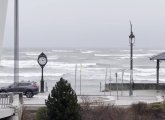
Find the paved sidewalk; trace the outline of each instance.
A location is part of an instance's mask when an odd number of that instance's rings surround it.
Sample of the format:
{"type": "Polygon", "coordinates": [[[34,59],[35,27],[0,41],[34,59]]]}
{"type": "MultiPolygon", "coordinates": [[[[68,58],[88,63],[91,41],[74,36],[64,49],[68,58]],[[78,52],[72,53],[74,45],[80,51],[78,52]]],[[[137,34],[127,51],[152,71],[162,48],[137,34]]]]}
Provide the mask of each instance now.
{"type": "MultiPolygon", "coordinates": [[[[155,90],[135,90],[133,96],[129,96],[129,91],[123,91],[123,93],[121,96],[121,91],[118,91],[118,98],[117,95],[117,91],[115,91],[111,92],[111,96],[110,97],[110,92],[105,92],[105,94],[104,96],[104,92],[102,92],[98,95],[83,95],[79,96],[78,94],[78,102],[80,103],[87,102],[91,102],[93,104],[99,104],[110,105],[110,104],[123,106],[126,105],[130,105],[134,103],[143,102],[149,103],[160,102],[164,101],[164,92],[158,92],[155,90]]],[[[42,106],[45,105],[45,100],[48,98],[48,94],[50,93],[38,93],[40,94],[36,95],[32,98],[28,98],[24,97],[24,105],[42,106]]]]}

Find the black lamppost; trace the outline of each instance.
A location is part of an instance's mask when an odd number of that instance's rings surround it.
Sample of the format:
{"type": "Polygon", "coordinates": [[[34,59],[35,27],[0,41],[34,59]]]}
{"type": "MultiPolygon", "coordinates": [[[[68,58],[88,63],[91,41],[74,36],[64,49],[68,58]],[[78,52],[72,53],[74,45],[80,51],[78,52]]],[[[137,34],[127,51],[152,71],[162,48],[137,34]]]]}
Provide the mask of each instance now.
{"type": "Polygon", "coordinates": [[[43,93],[44,91],[44,84],[43,73],[43,69],[47,63],[47,56],[42,52],[38,57],[38,63],[41,67],[41,80],[40,85],[41,89],[40,92],[43,93]]]}
{"type": "Polygon", "coordinates": [[[133,88],[132,90],[133,84],[133,46],[135,43],[135,37],[132,31],[132,25],[130,21],[131,31],[131,33],[129,37],[130,51],[130,90],[129,94],[130,96],[133,95],[133,88]]]}

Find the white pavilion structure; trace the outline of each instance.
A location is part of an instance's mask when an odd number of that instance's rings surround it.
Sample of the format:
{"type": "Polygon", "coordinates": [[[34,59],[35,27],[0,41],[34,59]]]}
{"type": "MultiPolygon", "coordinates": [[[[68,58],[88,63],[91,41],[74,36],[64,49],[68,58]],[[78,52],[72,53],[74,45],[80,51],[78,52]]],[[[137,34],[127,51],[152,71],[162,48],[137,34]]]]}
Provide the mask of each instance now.
{"type": "Polygon", "coordinates": [[[7,12],[7,10],[8,0],[0,0],[0,58],[1,56],[2,50],[4,37],[5,27],[7,12]]]}

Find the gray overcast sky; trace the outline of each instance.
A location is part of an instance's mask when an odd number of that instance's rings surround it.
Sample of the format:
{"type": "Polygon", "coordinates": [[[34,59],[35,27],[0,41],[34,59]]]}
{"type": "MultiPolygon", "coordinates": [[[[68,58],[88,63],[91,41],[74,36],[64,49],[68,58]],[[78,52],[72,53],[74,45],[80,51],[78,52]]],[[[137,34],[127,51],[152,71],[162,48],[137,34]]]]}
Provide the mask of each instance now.
{"type": "MultiPolygon", "coordinates": [[[[134,33],[136,37],[136,48],[165,48],[165,0],[20,0],[20,47],[46,47],[63,48],[67,47],[85,48],[83,47],[92,48],[116,48],[114,47],[123,48],[128,48],[128,36],[130,33],[129,19],[133,22],[134,33]]],[[[6,47],[13,47],[13,5],[14,7],[13,0],[9,0],[8,13],[7,18],[5,38],[4,45],[6,47]]]]}

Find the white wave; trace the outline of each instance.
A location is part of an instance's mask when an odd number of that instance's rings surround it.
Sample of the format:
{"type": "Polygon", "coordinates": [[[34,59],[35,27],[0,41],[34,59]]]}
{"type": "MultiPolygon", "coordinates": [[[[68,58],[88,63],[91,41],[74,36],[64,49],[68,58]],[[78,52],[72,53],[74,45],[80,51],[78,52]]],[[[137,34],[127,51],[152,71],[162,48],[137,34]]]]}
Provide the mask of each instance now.
{"type": "Polygon", "coordinates": [[[76,64],[71,63],[59,62],[48,62],[47,66],[50,67],[56,67],[60,68],[65,67],[75,67],[76,64]]]}
{"type": "Polygon", "coordinates": [[[147,50],[150,52],[156,52],[154,53],[161,52],[165,52],[165,50],[147,50]]]}
{"type": "Polygon", "coordinates": [[[26,52],[25,55],[30,56],[36,56],[36,59],[40,53],[41,54],[40,52],[39,52],[26,52]]]}
{"type": "MultiPolygon", "coordinates": [[[[75,68],[76,63],[72,63],[60,62],[54,62],[50,61],[49,63],[49,60],[46,66],[46,67],[51,68],[75,68]]],[[[34,68],[39,66],[37,60],[20,60],[19,63],[19,68],[34,68]]],[[[14,66],[14,61],[12,60],[2,60],[1,63],[2,66],[9,67],[13,68],[14,66]]],[[[82,67],[86,67],[90,66],[88,67],[92,66],[96,66],[96,63],[81,63],[82,65],[82,67]]],[[[51,59],[56,59],[56,57],[52,57],[51,59]]],[[[77,63],[78,66],[80,66],[80,63],[77,63]]]]}
{"type": "Polygon", "coordinates": [[[52,52],[63,52],[64,53],[73,52],[73,50],[52,50],[52,52]]]}
{"type": "Polygon", "coordinates": [[[14,65],[14,61],[12,60],[1,60],[1,66],[3,66],[12,67],[14,65]]]}
{"type": "Polygon", "coordinates": [[[86,54],[94,53],[96,51],[88,50],[86,51],[81,51],[81,53],[86,54]]]}
{"type": "Polygon", "coordinates": [[[136,51],[141,52],[145,50],[143,49],[134,49],[134,51],[136,51]]]}
{"type": "Polygon", "coordinates": [[[120,50],[124,52],[129,52],[131,50],[125,49],[127,50],[120,50]]]}
{"type": "MultiPolygon", "coordinates": [[[[94,56],[101,57],[118,57],[122,59],[130,58],[130,54],[94,54],[94,56]]],[[[153,54],[133,54],[134,59],[135,58],[148,57],[153,56],[153,54]]]]}
{"type": "Polygon", "coordinates": [[[96,63],[82,63],[81,66],[84,67],[92,66],[96,66],[96,63]]]}
{"type": "Polygon", "coordinates": [[[92,70],[92,71],[96,70],[100,71],[105,70],[105,68],[101,68],[97,67],[99,68],[94,67],[96,68],[92,68],[88,67],[90,68],[86,68],[86,70],[92,70]]]}
{"type": "Polygon", "coordinates": [[[99,57],[104,57],[115,56],[112,54],[94,54],[94,56],[99,57]]]}
{"type": "MultiPolygon", "coordinates": [[[[19,73],[19,76],[28,77],[40,77],[41,75],[41,73],[36,73],[32,72],[34,73],[19,73]]],[[[65,74],[61,73],[44,73],[45,78],[46,76],[57,77],[62,76],[65,74]]],[[[3,77],[12,77],[15,75],[12,73],[0,73],[0,76],[3,77]]]]}
{"type": "MultiPolygon", "coordinates": [[[[19,66],[20,68],[24,68],[27,67],[25,68],[34,66],[38,65],[37,60],[20,60],[19,62],[19,66]]],[[[2,66],[11,67],[13,68],[14,66],[14,60],[2,60],[1,63],[2,66]]]]}
{"type": "Polygon", "coordinates": [[[55,60],[59,58],[58,56],[50,56],[49,55],[48,60],[54,60],[55,58],[55,60]]]}
{"type": "MultiPolygon", "coordinates": [[[[49,67],[62,68],[67,68],[65,67],[69,68],[67,67],[71,68],[75,68],[76,63],[75,65],[75,63],[71,63],[59,62],[48,62],[47,66],[49,67]]],[[[97,63],[81,63],[82,67],[93,66],[97,65],[95,64],[97,63]]],[[[76,65],[78,66],[79,67],[80,67],[80,63],[76,65]]]]}
{"type": "MultiPolygon", "coordinates": [[[[129,57],[122,57],[119,59],[129,59],[131,57],[127,56],[129,57]]],[[[136,59],[136,57],[132,57],[135,59],[136,59]]]]}
{"type": "Polygon", "coordinates": [[[144,57],[153,56],[155,54],[149,54],[145,53],[147,54],[134,54],[135,57],[144,57]]]}
{"type": "Polygon", "coordinates": [[[129,57],[129,54],[94,54],[94,56],[101,57],[117,57],[121,58],[125,57],[129,57]]]}
{"type": "Polygon", "coordinates": [[[134,68],[134,71],[146,73],[155,73],[156,69],[151,68],[147,69],[141,68],[134,68]]]}
{"type": "MultiPolygon", "coordinates": [[[[143,52],[145,50],[143,49],[134,49],[134,51],[139,52],[143,52]]],[[[128,49],[124,49],[126,50],[120,50],[126,52],[130,52],[130,50],[128,49]]]]}
{"type": "Polygon", "coordinates": [[[3,77],[13,77],[14,75],[15,74],[7,73],[0,73],[0,76],[3,77]]]}
{"type": "Polygon", "coordinates": [[[146,77],[151,76],[156,74],[154,73],[134,73],[134,76],[146,77]]]}
{"type": "MultiPolygon", "coordinates": [[[[146,74],[147,76],[147,73],[149,77],[149,74],[154,75],[156,75],[156,68],[154,69],[152,68],[148,69],[138,68],[134,68],[135,73],[138,73],[143,75],[144,77],[145,75],[142,74],[146,74]]],[[[160,76],[161,74],[164,75],[165,73],[165,69],[160,69],[160,76]]]]}

